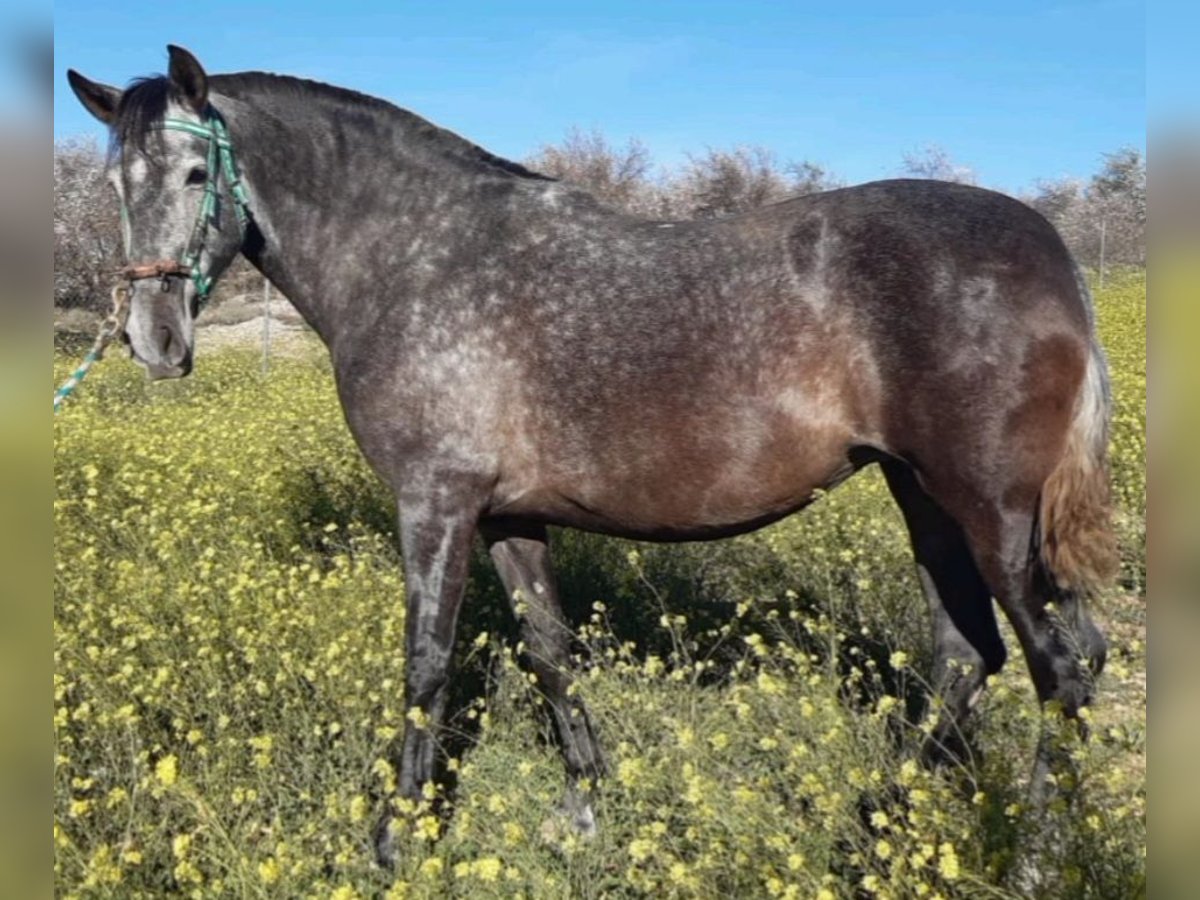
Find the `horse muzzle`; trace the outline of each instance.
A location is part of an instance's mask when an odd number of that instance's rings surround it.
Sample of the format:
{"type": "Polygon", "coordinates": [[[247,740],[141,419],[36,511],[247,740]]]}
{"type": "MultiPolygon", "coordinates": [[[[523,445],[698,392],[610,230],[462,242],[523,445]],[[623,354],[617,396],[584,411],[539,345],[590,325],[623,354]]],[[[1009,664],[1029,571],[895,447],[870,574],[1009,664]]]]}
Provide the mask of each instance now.
{"type": "Polygon", "coordinates": [[[129,346],[132,357],[145,368],[151,380],[159,380],[184,377],[190,373],[193,367],[193,349],[178,328],[171,324],[154,321],[149,327],[125,332],[121,339],[129,346]]]}
{"type": "Polygon", "coordinates": [[[177,330],[167,325],[156,325],[152,327],[153,351],[153,358],[139,357],[145,366],[151,379],[156,380],[184,377],[190,373],[193,367],[193,352],[191,347],[177,330]]]}
{"type": "Polygon", "coordinates": [[[191,328],[182,305],[183,301],[176,285],[183,281],[181,277],[187,270],[173,261],[164,260],[148,264],[130,265],[120,273],[131,283],[133,297],[129,316],[125,323],[123,339],[129,346],[133,357],[144,366],[152,380],[184,377],[192,371],[193,357],[191,328]]]}

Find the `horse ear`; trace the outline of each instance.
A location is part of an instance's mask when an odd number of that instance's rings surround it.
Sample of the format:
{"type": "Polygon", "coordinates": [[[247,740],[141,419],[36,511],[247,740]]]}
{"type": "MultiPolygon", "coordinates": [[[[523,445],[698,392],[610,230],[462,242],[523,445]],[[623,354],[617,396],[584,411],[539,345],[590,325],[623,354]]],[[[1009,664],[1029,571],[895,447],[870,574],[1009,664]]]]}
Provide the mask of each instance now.
{"type": "Polygon", "coordinates": [[[169,63],[169,79],[182,93],[189,106],[197,113],[203,113],[207,105],[208,79],[204,69],[194,55],[184,48],[174,45],[168,45],[169,63]]]}
{"type": "Polygon", "coordinates": [[[70,86],[81,103],[93,116],[106,125],[112,125],[116,117],[116,112],[122,93],[121,89],[91,81],[75,70],[69,68],[67,75],[70,86]]]}

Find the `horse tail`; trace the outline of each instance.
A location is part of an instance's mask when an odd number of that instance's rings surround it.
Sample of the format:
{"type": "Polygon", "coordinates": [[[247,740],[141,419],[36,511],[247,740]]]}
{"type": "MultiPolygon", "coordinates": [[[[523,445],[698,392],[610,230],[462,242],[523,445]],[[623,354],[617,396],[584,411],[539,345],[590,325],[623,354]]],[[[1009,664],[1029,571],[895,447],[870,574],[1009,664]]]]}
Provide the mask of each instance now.
{"type": "Polygon", "coordinates": [[[1076,402],[1063,453],[1042,487],[1038,512],[1040,561],[1051,584],[1063,591],[1079,594],[1094,594],[1108,583],[1116,573],[1119,558],[1111,520],[1111,498],[1107,460],[1108,429],[1111,412],[1111,395],[1105,356],[1096,336],[1091,296],[1081,272],[1076,268],[1077,281],[1089,320],[1089,353],[1085,375],[1076,402]]]}

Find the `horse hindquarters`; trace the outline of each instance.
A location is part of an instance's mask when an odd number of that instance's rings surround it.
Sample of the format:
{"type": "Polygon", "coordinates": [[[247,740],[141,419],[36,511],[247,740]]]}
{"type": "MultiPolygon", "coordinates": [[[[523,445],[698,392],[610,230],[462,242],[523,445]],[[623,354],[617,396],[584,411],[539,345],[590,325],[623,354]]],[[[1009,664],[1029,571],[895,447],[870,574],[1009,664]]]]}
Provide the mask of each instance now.
{"type": "MultiPolygon", "coordinates": [[[[1004,399],[1000,429],[977,431],[975,443],[958,441],[959,452],[971,458],[954,466],[951,478],[939,478],[937,472],[924,472],[923,484],[960,525],[980,574],[1015,629],[1041,702],[1056,701],[1070,719],[1092,700],[1095,676],[1103,666],[1106,642],[1085,609],[1084,599],[1101,587],[1112,571],[1115,547],[1109,523],[1106,453],[1108,402],[1103,356],[1092,338],[1050,345],[1061,352],[1036,354],[1027,359],[1024,395],[1004,399]]],[[[1039,775],[1047,771],[1047,747],[1039,748],[1039,775]]]]}

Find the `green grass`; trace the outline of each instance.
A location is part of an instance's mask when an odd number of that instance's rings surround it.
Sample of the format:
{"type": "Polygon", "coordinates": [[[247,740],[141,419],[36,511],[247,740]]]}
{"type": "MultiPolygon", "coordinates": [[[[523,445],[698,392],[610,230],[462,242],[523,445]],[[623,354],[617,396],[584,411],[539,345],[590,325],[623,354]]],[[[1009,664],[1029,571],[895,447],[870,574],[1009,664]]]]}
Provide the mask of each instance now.
{"type": "MultiPolygon", "coordinates": [[[[557,535],[556,564],[579,640],[580,685],[610,755],[611,772],[599,795],[600,836],[592,842],[545,842],[541,828],[562,787],[562,769],[535,691],[513,659],[514,633],[499,584],[480,553],[461,626],[454,710],[446,746],[458,779],[451,819],[416,815],[398,872],[386,876],[370,864],[369,831],[392,774],[381,758],[402,725],[403,582],[393,541],[391,500],[361,460],[343,424],[327,363],[320,352],[277,361],[264,381],[256,354],[227,351],[201,359],[195,377],[149,386],[135,366],[113,359],[99,366],[55,423],[55,876],[57,896],[438,897],[764,896],[1017,897],[1030,863],[1050,874],[1040,892],[1051,897],[1129,897],[1145,891],[1145,281],[1130,275],[1096,298],[1117,397],[1112,444],[1123,565],[1120,582],[1098,611],[1114,645],[1094,715],[1096,740],[1073,751],[1078,779],[1044,818],[1023,806],[1039,716],[1018,649],[981,704],[977,762],[966,769],[932,774],[908,761],[924,724],[918,703],[929,656],[926,618],[901,521],[878,474],[867,471],[799,516],[744,538],[707,545],[650,546],[567,532],[557,535]]],[[[63,376],[73,361],[61,356],[54,373],[63,376]]]]}

